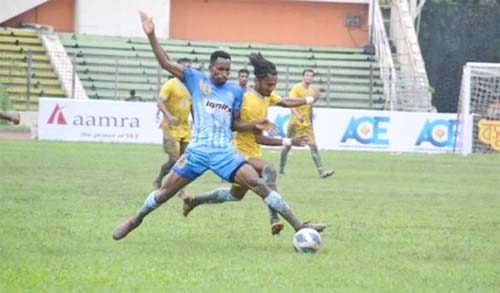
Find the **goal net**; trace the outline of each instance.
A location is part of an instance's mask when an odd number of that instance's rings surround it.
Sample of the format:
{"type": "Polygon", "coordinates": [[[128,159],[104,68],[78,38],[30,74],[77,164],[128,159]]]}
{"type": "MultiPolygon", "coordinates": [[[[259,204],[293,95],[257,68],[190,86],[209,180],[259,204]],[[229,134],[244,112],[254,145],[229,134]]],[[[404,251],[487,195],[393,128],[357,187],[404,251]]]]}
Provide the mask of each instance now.
{"type": "Polygon", "coordinates": [[[473,152],[490,153],[496,153],[500,154],[500,63],[467,63],[463,69],[461,87],[457,114],[457,134],[455,142],[455,152],[467,155],[473,152]]]}

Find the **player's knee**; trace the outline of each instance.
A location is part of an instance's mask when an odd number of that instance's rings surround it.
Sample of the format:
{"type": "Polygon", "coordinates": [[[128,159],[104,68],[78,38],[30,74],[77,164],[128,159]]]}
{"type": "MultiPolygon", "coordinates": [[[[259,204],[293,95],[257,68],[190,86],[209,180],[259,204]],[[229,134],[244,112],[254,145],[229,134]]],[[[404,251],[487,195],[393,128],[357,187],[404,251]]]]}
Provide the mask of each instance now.
{"type": "Polygon", "coordinates": [[[230,191],[231,196],[237,200],[242,200],[245,195],[248,189],[240,187],[239,185],[233,185],[230,190],[229,193],[230,191]]]}
{"type": "Polygon", "coordinates": [[[174,163],[178,160],[180,156],[179,153],[169,153],[169,160],[170,162],[174,162],[174,163]]]}
{"type": "Polygon", "coordinates": [[[261,178],[258,180],[257,180],[255,185],[254,190],[259,196],[264,197],[266,196],[270,188],[269,187],[265,179],[261,178]]]}
{"type": "Polygon", "coordinates": [[[274,185],[276,181],[277,176],[277,172],[276,168],[272,165],[268,164],[269,165],[264,166],[261,173],[263,178],[267,184],[271,184],[274,185]]]}

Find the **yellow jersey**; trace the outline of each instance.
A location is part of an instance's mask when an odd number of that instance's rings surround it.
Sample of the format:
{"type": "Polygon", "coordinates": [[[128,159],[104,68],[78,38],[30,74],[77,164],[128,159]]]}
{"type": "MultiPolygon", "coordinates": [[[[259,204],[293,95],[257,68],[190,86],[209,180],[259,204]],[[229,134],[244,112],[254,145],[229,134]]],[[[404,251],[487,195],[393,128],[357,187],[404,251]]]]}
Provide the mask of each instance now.
{"type": "MultiPolygon", "coordinates": [[[[296,116],[292,114],[290,119],[289,124],[298,124],[302,126],[311,127],[312,105],[310,104],[306,104],[301,106],[295,107],[296,111],[305,119],[303,123],[299,122],[296,116]]],[[[310,86],[307,88],[304,87],[303,83],[296,83],[291,89],[289,93],[289,97],[300,98],[305,98],[309,96],[313,96],[315,92],[313,88],[310,86]]]]}
{"type": "MultiPolygon", "coordinates": [[[[273,92],[268,96],[263,96],[251,88],[244,94],[240,110],[240,119],[248,122],[260,120],[266,117],[267,115],[269,105],[274,105],[280,102],[282,98],[277,93],[273,92]]],[[[247,158],[262,158],[261,146],[257,142],[253,130],[248,130],[246,131],[240,131],[236,132],[233,142],[237,150],[247,158]]]]}
{"type": "Polygon", "coordinates": [[[189,121],[189,115],[191,111],[191,97],[189,92],[183,83],[177,78],[172,78],[165,82],[160,91],[160,97],[166,109],[180,120],[178,125],[169,125],[169,121],[165,116],[163,119],[162,126],[165,134],[172,136],[186,136],[187,132],[191,132],[189,121]]]}

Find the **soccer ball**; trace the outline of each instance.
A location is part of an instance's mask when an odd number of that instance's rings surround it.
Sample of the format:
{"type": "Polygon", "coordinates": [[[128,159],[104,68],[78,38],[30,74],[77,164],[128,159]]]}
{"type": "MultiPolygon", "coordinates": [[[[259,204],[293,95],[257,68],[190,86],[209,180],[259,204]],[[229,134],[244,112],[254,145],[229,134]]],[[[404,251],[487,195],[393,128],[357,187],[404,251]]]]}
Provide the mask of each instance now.
{"type": "Polygon", "coordinates": [[[303,253],[315,253],[319,250],[321,243],[321,238],[319,233],[315,230],[311,228],[303,228],[296,232],[293,238],[293,245],[296,252],[303,253]]]}

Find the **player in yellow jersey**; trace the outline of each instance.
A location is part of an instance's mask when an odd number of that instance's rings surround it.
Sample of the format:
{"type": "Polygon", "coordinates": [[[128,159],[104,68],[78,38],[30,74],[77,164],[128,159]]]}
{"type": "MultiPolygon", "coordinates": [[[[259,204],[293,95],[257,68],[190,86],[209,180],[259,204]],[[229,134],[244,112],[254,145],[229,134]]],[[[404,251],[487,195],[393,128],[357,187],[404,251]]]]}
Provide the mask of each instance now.
{"type": "MultiPolygon", "coordinates": [[[[291,138],[299,136],[306,136],[308,141],[307,144],[310,148],[312,159],[321,178],[325,178],[333,175],[334,171],[332,170],[327,170],[323,168],[317,145],[315,139],[313,128],[313,114],[312,105],[308,104],[297,107],[291,109],[291,115],[288,126],[287,133],[287,137],[291,138]]],[[[290,91],[289,96],[292,97],[306,99],[315,93],[315,89],[311,86],[314,76],[314,71],[311,69],[305,69],[303,72],[303,81],[293,86],[290,91]]],[[[287,160],[288,153],[292,147],[290,146],[284,146],[281,152],[280,165],[280,174],[285,175],[284,171],[287,160]]]]}
{"type": "MultiPolygon", "coordinates": [[[[162,112],[163,116],[162,126],[163,132],[163,147],[165,152],[169,158],[167,162],[162,165],[158,174],[153,182],[153,188],[159,189],[163,179],[184,151],[191,139],[191,127],[189,123],[189,117],[191,109],[191,97],[185,85],[177,78],[172,78],[165,82],[161,89],[157,103],[158,109],[162,112]]],[[[191,60],[187,58],[181,58],[176,62],[185,67],[191,67],[191,60]]]]}
{"type": "MultiPolygon", "coordinates": [[[[274,64],[265,59],[261,54],[251,54],[250,61],[254,68],[254,88],[249,88],[243,97],[240,114],[232,124],[236,132],[233,142],[236,148],[257,171],[264,182],[273,190],[277,190],[276,182],[277,170],[269,163],[262,159],[262,153],[260,144],[274,146],[303,146],[306,142],[306,137],[282,138],[275,138],[264,135],[263,130],[271,131],[276,130],[276,126],[267,120],[268,106],[277,105],[284,107],[294,107],[315,102],[319,96],[319,92],[313,93],[313,97],[307,99],[283,98],[274,92],[277,82],[277,72],[274,64]]],[[[231,188],[221,187],[209,192],[193,197],[188,196],[184,197],[183,213],[186,217],[196,206],[206,203],[220,203],[228,201],[240,201],[249,189],[237,184],[232,184],[231,188]]],[[[269,209],[272,235],[279,234],[283,227],[276,211],[269,209]]],[[[323,226],[316,226],[317,230],[324,230],[323,226]]]]}

